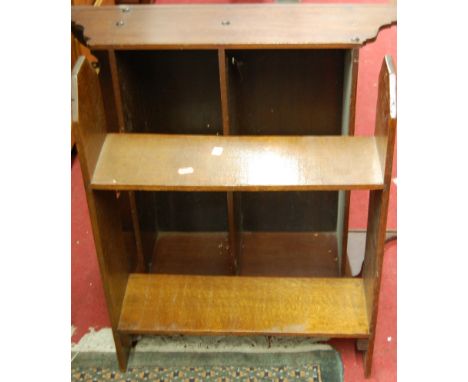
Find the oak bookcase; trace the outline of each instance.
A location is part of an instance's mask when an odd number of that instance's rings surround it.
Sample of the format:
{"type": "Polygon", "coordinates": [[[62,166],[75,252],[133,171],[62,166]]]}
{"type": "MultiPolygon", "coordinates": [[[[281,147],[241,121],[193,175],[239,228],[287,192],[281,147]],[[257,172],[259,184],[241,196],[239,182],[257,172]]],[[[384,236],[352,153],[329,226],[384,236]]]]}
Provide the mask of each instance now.
{"type": "Polygon", "coordinates": [[[259,5],[213,5],[72,7],[72,29],[76,37],[88,46],[99,62],[99,75],[83,57],[78,60],[72,75],[72,116],[98,258],[120,366],[125,371],[134,334],[188,334],[279,335],[353,338],[364,355],[366,375],[370,375],[374,341],[396,123],[396,80],[391,58],[385,56],[380,74],[375,137],[353,137],[359,47],[375,37],[381,27],[395,22],[396,14],[394,5],[347,5],[263,4],[259,5]],[[346,256],[349,190],[370,190],[368,229],[362,277],[351,277],[346,256]]]}

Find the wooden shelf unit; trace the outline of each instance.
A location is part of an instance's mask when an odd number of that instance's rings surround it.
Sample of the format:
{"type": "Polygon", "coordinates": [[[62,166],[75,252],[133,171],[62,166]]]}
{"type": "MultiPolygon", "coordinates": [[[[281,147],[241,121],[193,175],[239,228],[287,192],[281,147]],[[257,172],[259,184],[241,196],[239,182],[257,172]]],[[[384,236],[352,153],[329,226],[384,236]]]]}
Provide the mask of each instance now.
{"type": "Polygon", "coordinates": [[[381,27],[396,22],[394,5],[261,5],[183,5],[177,6],[73,7],[72,28],[78,39],[87,44],[99,61],[99,75],[83,57],[79,58],[72,74],[72,117],[98,257],[120,367],[125,370],[134,334],[171,334],[294,335],[353,338],[363,343],[366,376],[371,369],[396,124],[396,79],[391,57],[385,57],[380,75],[375,136],[353,137],[359,47],[375,37],[381,27]],[[362,277],[354,278],[346,271],[346,253],[350,190],[370,190],[368,231],[362,277]]]}

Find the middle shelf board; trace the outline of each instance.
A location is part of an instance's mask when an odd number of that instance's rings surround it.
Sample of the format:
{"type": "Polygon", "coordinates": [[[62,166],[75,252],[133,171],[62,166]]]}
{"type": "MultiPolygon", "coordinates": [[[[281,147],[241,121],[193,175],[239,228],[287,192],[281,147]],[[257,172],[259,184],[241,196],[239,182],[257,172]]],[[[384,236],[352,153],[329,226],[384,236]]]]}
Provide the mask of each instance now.
{"type": "Polygon", "coordinates": [[[144,134],[107,134],[101,149],[91,183],[93,189],[106,190],[182,191],[291,191],[356,189],[383,189],[382,169],[375,137],[323,136],[223,136],[144,134]]]}

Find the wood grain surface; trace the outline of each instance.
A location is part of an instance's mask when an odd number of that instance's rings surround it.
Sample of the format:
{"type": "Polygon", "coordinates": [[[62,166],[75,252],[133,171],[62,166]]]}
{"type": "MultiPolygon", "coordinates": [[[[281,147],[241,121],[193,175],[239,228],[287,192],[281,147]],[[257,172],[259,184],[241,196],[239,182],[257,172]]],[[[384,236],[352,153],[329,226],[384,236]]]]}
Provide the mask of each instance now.
{"type": "Polygon", "coordinates": [[[396,5],[346,4],[201,4],[191,5],[184,5],[129,6],[129,11],[124,12],[122,7],[103,7],[97,8],[82,6],[72,8],[72,20],[74,24],[84,28],[84,34],[88,45],[94,49],[115,49],[202,48],[213,48],[224,46],[228,48],[295,47],[329,47],[350,48],[362,45],[368,40],[375,38],[380,28],[396,21],[396,5]]]}
{"type": "Polygon", "coordinates": [[[252,334],[303,335],[366,338],[368,334],[368,323],[362,279],[336,278],[278,278],[231,276],[196,276],[132,274],[129,279],[118,330],[125,333],[168,334],[252,334]]]}
{"type": "Polygon", "coordinates": [[[155,190],[215,191],[306,190],[371,189],[383,188],[383,179],[379,158],[374,137],[237,137],[140,134],[107,134],[92,180],[92,188],[106,190],[155,190]]]}

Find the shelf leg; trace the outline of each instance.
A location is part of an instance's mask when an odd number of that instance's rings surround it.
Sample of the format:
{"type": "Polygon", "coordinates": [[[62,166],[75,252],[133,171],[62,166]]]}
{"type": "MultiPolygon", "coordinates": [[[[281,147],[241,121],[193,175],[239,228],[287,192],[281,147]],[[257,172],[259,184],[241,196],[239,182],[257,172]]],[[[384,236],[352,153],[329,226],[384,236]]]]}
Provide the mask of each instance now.
{"type": "Polygon", "coordinates": [[[363,364],[364,362],[364,374],[365,378],[370,378],[370,377],[372,373],[373,350],[374,350],[374,339],[373,337],[372,341],[369,341],[369,346],[367,350],[366,351],[365,350],[363,364]]]}
{"type": "Polygon", "coordinates": [[[371,372],[373,352],[376,328],[382,267],[383,249],[385,238],[385,234],[388,200],[388,186],[383,190],[371,191],[369,199],[369,211],[366,242],[365,256],[363,266],[363,276],[365,287],[370,333],[367,349],[364,354],[364,366],[366,378],[370,376],[371,372]]]}
{"type": "Polygon", "coordinates": [[[113,329],[114,344],[115,343],[117,358],[120,370],[124,373],[127,369],[128,361],[130,353],[131,347],[131,337],[126,334],[122,334],[118,333],[113,329]]]}
{"type": "Polygon", "coordinates": [[[356,341],[356,349],[361,352],[364,352],[368,350],[369,346],[369,340],[367,339],[359,339],[357,340],[356,341]]]}

